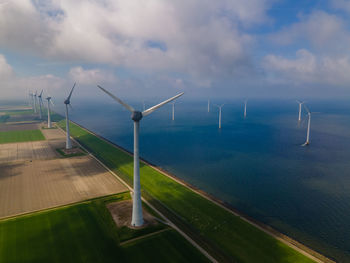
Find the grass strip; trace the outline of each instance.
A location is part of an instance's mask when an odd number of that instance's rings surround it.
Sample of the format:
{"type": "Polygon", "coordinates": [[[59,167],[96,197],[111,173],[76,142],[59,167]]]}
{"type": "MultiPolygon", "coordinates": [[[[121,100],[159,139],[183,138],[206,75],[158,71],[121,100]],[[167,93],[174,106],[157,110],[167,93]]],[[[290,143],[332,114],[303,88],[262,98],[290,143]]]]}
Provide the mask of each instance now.
{"type": "Polygon", "coordinates": [[[0,144],[6,143],[23,142],[32,141],[36,141],[45,140],[45,138],[41,131],[37,129],[33,130],[25,130],[5,131],[1,131],[0,134],[0,144]]]}
{"type": "MultiPolygon", "coordinates": [[[[194,228],[194,232],[202,236],[204,240],[209,240],[214,249],[222,251],[232,260],[236,262],[267,262],[271,263],[290,262],[296,262],[305,263],[313,261],[300,253],[229,212],[177,182],[154,169],[141,161],[140,168],[142,190],[153,198],[157,200],[188,227],[194,228]]],[[[133,158],[125,152],[72,123],[70,127],[71,135],[75,137],[78,141],[111,169],[131,185],[133,174],[133,158]]],[[[60,127],[65,128],[65,122],[59,122],[60,127]]]]}

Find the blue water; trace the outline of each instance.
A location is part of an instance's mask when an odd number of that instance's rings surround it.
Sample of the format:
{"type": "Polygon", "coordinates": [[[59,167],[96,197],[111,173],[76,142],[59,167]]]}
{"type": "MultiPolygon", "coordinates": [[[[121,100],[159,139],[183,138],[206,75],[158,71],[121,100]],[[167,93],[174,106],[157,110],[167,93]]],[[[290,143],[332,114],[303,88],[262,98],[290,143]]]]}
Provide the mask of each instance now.
{"type": "MultiPolygon", "coordinates": [[[[302,147],[306,137],[306,115],[300,126],[297,122],[298,106],[295,101],[248,101],[248,117],[243,119],[243,105],[241,101],[227,102],[223,109],[222,118],[222,129],[218,130],[218,110],[212,107],[208,114],[206,102],[191,102],[185,100],[176,105],[176,121],[171,121],[171,106],[168,105],[141,120],[140,153],[143,158],[169,171],[178,177],[223,200],[239,210],[261,221],[315,249],[342,262],[350,262],[350,103],[334,102],[308,102],[310,109],[321,113],[312,115],[311,126],[311,146],[302,147]]],[[[133,128],[129,113],[108,98],[105,103],[90,104],[75,102],[71,119],[131,151],[133,147],[133,128]]],[[[136,107],[143,108],[140,102],[129,102],[136,107]]]]}

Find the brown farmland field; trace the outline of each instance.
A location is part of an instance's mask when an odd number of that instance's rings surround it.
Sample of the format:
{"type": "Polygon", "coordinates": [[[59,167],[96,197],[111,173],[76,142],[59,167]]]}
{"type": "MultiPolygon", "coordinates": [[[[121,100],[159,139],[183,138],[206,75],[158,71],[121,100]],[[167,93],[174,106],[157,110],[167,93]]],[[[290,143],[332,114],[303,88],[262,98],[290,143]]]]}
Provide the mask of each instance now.
{"type": "MultiPolygon", "coordinates": [[[[0,218],[12,216],[76,202],[97,197],[126,191],[128,189],[93,158],[89,156],[84,156],[68,158],[61,158],[55,149],[64,147],[65,143],[65,133],[58,129],[42,129],[46,141],[11,143],[0,145],[0,218]]],[[[14,126],[15,130],[18,126],[14,126]]]]}

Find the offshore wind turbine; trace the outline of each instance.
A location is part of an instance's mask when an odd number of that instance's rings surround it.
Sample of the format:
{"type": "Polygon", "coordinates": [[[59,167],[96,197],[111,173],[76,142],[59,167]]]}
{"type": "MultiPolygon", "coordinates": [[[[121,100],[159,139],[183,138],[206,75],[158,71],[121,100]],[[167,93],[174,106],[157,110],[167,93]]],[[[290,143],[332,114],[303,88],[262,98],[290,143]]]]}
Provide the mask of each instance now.
{"type": "Polygon", "coordinates": [[[310,144],[310,137],[311,121],[311,113],[320,113],[318,112],[310,112],[310,111],[304,103],[304,108],[306,109],[308,117],[307,133],[306,140],[306,142],[301,146],[306,146],[310,144]]]}
{"type": "Polygon", "coordinates": [[[301,120],[302,104],[303,106],[304,102],[301,102],[297,100],[296,101],[299,105],[299,109],[298,122],[302,121],[301,120]]]}
{"type": "Polygon", "coordinates": [[[221,129],[221,117],[222,107],[225,105],[223,104],[219,105],[214,105],[219,108],[219,129],[221,129]]]}
{"type": "Polygon", "coordinates": [[[42,109],[43,103],[42,99],[43,89],[38,97],[39,99],[39,118],[42,119],[42,109]]]}
{"type": "Polygon", "coordinates": [[[244,103],[244,118],[246,118],[247,114],[247,100],[245,100],[244,103]]]}
{"type": "Polygon", "coordinates": [[[50,97],[45,98],[47,99],[47,104],[48,118],[48,122],[47,120],[48,126],[46,127],[51,128],[52,128],[51,118],[50,114],[51,115],[50,109],[50,105],[53,105],[52,98],[53,97],[48,96],[50,97]]]}
{"type": "Polygon", "coordinates": [[[71,149],[72,147],[70,136],[69,119],[69,117],[68,104],[71,108],[70,99],[71,97],[76,84],[75,82],[71,90],[69,95],[65,101],[64,102],[66,109],[66,149],[71,149]]]}
{"type": "Polygon", "coordinates": [[[184,94],[183,92],[154,106],[147,109],[141,112],[136,110],[108,91],[98,85],[98,89],[99,88],[115,100],[132,113],[131,118],[134,123],[134,174],[133,185],[134,189],[133,198],[133,203],[132,218],[131,225],[137,227],[142,226],[144,222],[143,218],[142,209],[141,197],[140,180],[139,157],[139,123],[142,118],[150,114],[162,106],[176,99],[184,94]]]}
{"type": "Polygon", "coordinates": [[[208,98],[208,103],[207,108],[208,114],[210,111],[210,100],[208,98]]]}

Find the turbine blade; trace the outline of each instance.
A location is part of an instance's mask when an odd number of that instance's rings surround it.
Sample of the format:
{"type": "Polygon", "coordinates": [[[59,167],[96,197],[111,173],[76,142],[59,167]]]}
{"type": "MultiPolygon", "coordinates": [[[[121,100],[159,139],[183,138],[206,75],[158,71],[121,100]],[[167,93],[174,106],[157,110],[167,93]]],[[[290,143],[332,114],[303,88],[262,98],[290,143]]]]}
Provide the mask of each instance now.
{"type": "Polygon", "coordinates": [[[298,100],[295,101],[299,104],[301,104],[303,103],[298,100]]]}
{"type": "Polygon", "coordinates": [[[39,96],[40,98],[42,96],[43,92],[43,90],[42,90],[39,96]]]}
{"type": "Polygon", "coordinates": [[[134,112],[135,111],[134,108],[127,104],[117,97],[115,96],[114,95],[103,88],[101,86],[97,85],[98,89],[99,88],[110,96],[119,103],[123,106],[128,110],[131,112],[134,112]]]}
{"type": "Polygon", "coordinates": [[[77,83],[74,83],[73,88],[72,88],[70,93],[67,99],[69,101],[71,97],[76,84],[77,83]]]}
{"type": "Polygon", "coordinates": [[[307,106],[304,104],[304,107],[309,114],[310,112],[307,106]]]}
{"type": "Polygon", "coordinates": [[[142,112],[142,115],[145,116],[149,115],[150,114],[157,109],[170,102],[176,99],[184,94],[184,92],[181,93],[173,97],[158,104],[142,112]]]}

